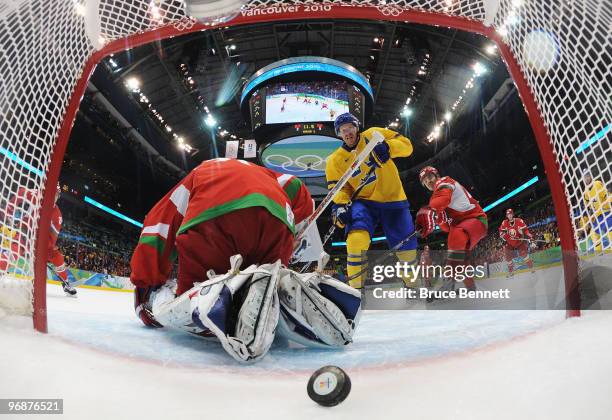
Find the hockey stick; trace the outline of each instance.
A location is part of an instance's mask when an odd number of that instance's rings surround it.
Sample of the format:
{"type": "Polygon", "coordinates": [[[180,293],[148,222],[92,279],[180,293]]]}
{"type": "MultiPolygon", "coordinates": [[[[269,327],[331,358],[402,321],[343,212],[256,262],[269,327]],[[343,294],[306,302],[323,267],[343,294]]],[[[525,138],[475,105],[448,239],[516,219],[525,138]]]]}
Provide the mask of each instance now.
{"type": "Polygon", "coordinates": [[[522,238],[519,238],[515,239],[511,239],[514,240],[527,241],[539,243],[548,243],[547,241],[543,240],[532,239],[522,238]]]}
{"type": "MultiPolygon", "coordinates": [[[[377,263],[385,259],[390,256],[392,252],[397,251],[404,244],[413,238],[419,231],[416,230],[413,232],[393,247],[389,249],[387,253],[383,254],[372,262],[372,266],[377,263]]],[[[347,283],[352,280],[360,276],[368,270],[368,266],[357,273],[346,278],[347,283]]]]}
{"type": "Polygon", "coordinates": [[[356,170],[366,159],[375,147],[385,139],[383,135],[377,131],[374,131],[371,139],[345,172],[332,189],[328,193],[313,213],[307,220],[306,224],[300,231],[296,233],[296,241],[299,246],[306,232],[316,221],[331,202],[333,198],[348,181],[356,170]]]}
{"type": "MultiPolygon", "coordinates": [[[[352,202],[358,195],[365,186],[369,181],[372,174],[375,170],[377,166],[372,166],[358,187],[356,188],[347,204],[347,210],[351,207],[352,202]]],[[[334,223],[332,225],[324,237],[322,243],[323,247],[333,235],[337,227],[334,223]]],[[[311,265],[313,261],[309,261],[300,271],[300,273],[304,273],[311,265]]]]}

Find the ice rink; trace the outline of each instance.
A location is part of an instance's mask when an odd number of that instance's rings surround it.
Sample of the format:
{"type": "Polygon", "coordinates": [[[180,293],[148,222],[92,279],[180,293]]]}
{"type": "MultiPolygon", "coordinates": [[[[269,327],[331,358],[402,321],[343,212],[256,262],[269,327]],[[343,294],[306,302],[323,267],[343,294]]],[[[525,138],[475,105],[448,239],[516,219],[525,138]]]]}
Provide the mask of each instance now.
{"type": "Polygon", "coordinates": [[[6,317],[0,320],[0,373],[0,395],[4,398],[64,398],[64,419],[126,418],[153,419],[161,418],[330,418],[503,419],[529,418],[548,419],[608,419],[612,417],[612,312],[591,310],[579,318],[565,320],[565,311],[365,311],[353,342],[343,352],[297,348],[278,341],[262,362],[245,366],[233,361],[218,345],[184,333],[148,329],[134,316],[131,293],[78,289],[78,299],[65,297],[59,286],[48,285],[49,335],[34,333],[29,317],[6,317]],[[312,371],[329,363],[346,369],[354,388],[345,402],[334,408],[319,407],[306,396],[306,383],[312,371]]]}
{"type": "Polygon", "coordinates": [[[266,99],[266,124],[305,122],[309,122],[334,121],[335,117],[345,112],[349,112],[348,103],[342,105],[331,99],[324,101],[310,97],[310,102],[304,102],[304,97],[298,97],[295,95],[288,94],[286,95],[278,95],[266,99]],[[284,110],[280,111],[283,107],[283,99],[287,99],[284,103],[284,110]],[[326,108],[322,107],[324,102],[327,106],[326,108]],[[333,111],[333,118],[331,112],[333,111]]]}

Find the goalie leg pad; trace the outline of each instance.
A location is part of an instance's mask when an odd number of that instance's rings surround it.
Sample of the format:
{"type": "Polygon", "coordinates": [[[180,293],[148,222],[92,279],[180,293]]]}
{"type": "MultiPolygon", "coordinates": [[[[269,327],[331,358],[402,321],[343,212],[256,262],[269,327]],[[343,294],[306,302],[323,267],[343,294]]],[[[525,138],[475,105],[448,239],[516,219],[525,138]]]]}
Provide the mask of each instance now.
{"type": "MultiPolygon", "coordinates": [[[[175,295],[178,287],[176,279],[172,279],[158,289],[151,293],[148,302],[155,320],[166,327],[179,329],[191,333],[199,335],[206,338],[214,337],[210,330],[202,325],[199,318],[193,316],[195,308],[197,310],[197,298],[204,287],[204,283],[195,283],[192,288],[178,296],[175,295]]],[[[222,276],[216,276],[213,282],[206,283],[210,286],[217,284],[221,287],[222,283],[233,278],[235,274],[239,272],[239,268],[242,263],[242,258],[238,255],[234,255],[230,260],[231,271],[222,276]]],[[[234,282],[244,280],[243,278],[233,280],[234,282]]],[[[215,273],[207,273],[211,276],[215,273]]]]}
{"type": "Polygon", "coordinates": [[[279,307],[277,291],[278,273],[280,266],[280,262],[273,264],[266,264],[258,267],[253,265],[237,274],[232,273],[212,279],[202,284],[202,288],[192,302],[192,320],[201,328],[210,330],[219,340],[226,351],[236,360],[242,362],[249,362],[257,360],[265,355],[272,344],[279,315],[279,307]]]}
{"type": "Polygon", "coordinates": [[[267,353],[273,342],[276,328],[280,314],[280,309],[277,288],[280,266],[280,262],[273,264],[267,264],[259,267],[259,271],[254,274],[251,280],[246,297],[240,309],[235,333],[236,339],[245,344],[248,351],[248,356],[246,360],[254,361],[262,357],[267,353]]]}
{"type": "Polygon", "coordinates": [[[281,317],[279,321],[279,334],[290,340],[306,346],[323,348],[336,347],[342,347],[352,342],[352,337],[359,320],[361,301],[360,293],[356,290],[331,277],[321,275],[317,273],[301,274],[288,270],[283,270],[279,284],[279,296],[281,307],[281,317]]]}
{"type": "Polygon", "coordinates": [[[212,335],[209,330],[203,329],[192,321],[192,305],[191,300],[194,295],[198,293],[201,288],[201,283],[196,285],[190,290],[177,297],[175,294],[177,287],[176,280],[170,280],[164,285],[152,293],[149,299],[151,310],[155,320],[165,327],[178,329],[190,333],[199,335],[203,337],[208,337],[212,335]]]}

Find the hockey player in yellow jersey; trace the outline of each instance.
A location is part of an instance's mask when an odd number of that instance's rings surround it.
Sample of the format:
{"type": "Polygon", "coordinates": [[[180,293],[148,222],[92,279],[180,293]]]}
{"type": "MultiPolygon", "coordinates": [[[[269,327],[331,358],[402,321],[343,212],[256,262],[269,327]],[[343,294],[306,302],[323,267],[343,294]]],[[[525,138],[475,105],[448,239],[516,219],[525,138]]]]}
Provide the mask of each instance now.
{"type": "Polygon", "coordinates": [[[582,174],[585,185],[584,199],[585,209],[581,222],[588,233],[588,248],[599,252],[605,249],[612,249],[612,219],[611,202],[612,198],[603,184],[600,180],[594,179],[590,171],[586,171],[582,174]]]}
{"type": "MultiPolygon", "coordinates": [[[[333,199],[332,218],[337,227],[344,228],[347,234],[347,271],[350,285],[356,288],[362,287],[365,274],[357,275],[365,269],[366,261],[362,261],[362,252],[368,251],[376,225],[381,224],[390,248],[395,246],[414,232],[413,220],[409,211],[409,203],[405,193],[393,158],[410,156],[414,150],[409,139],[391,130],[375,127],[359,132],[359,120],[349,112],[337,116],[334,124],[336,133],[343,141],[343,145],[330,155],[326,164],[326,176],[329,189],[333,188],[339,179],[372,137],[373,132],[377,131],[384,136],[385,140],[374,148],[370,158],[363,163],[333,199]]],[[[416,236],[399,247],[397,255],[400,260],[412,264],[416,262],[416,236]]],[[[412,287],[411,279],[403,279],[407,286],[412,287]]]]}

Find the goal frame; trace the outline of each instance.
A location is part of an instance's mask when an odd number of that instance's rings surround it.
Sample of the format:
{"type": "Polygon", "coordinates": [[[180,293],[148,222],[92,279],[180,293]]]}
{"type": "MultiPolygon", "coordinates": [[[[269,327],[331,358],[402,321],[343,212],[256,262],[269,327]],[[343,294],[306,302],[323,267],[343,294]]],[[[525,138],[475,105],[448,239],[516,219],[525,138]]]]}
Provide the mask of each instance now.
{"type": "MultiPolygon", "coordinates": [[[[443,26],[479,34],[486,37],[496,45],[517,88],[534,134],[549,184],[557,221],[562,252],[562,262],[564,273],[567,317],[580,316],[580,296],[578,286],[578,260],[574,232],[561,171],[552,143],[532,91],[516,59],[493,26],[487,26],[482,22],[459,16],[452,16],[437,12],[412,9],[389,15],[385,14],[374,5],[329,4],[317,11],[305,11],[299,7],[297,12],[287,11],[254,15],[241,14],[232,20],[219,26],[230,26],[281,21],[328,19],[354,19],[396,21],[437,26],[443,26]]],[[[33,312],[33,327],[40,332],[47,332],[46,288],[46,260],[52,210],[54,205],[55,187],[58,181],[64,156],[74,121],[89,80],[98,63],[109,55],[162,39],[217,28],[195,22],[191,27],[180,30],[171,24],[146,32],[131,35],[125,38],[112,41],[93,53],[84,64],[80,77],[73,90],[67,107],[64,111],[62,121],[51,156],[46,178],[35,245],[34,261],[33,312]]]]}

